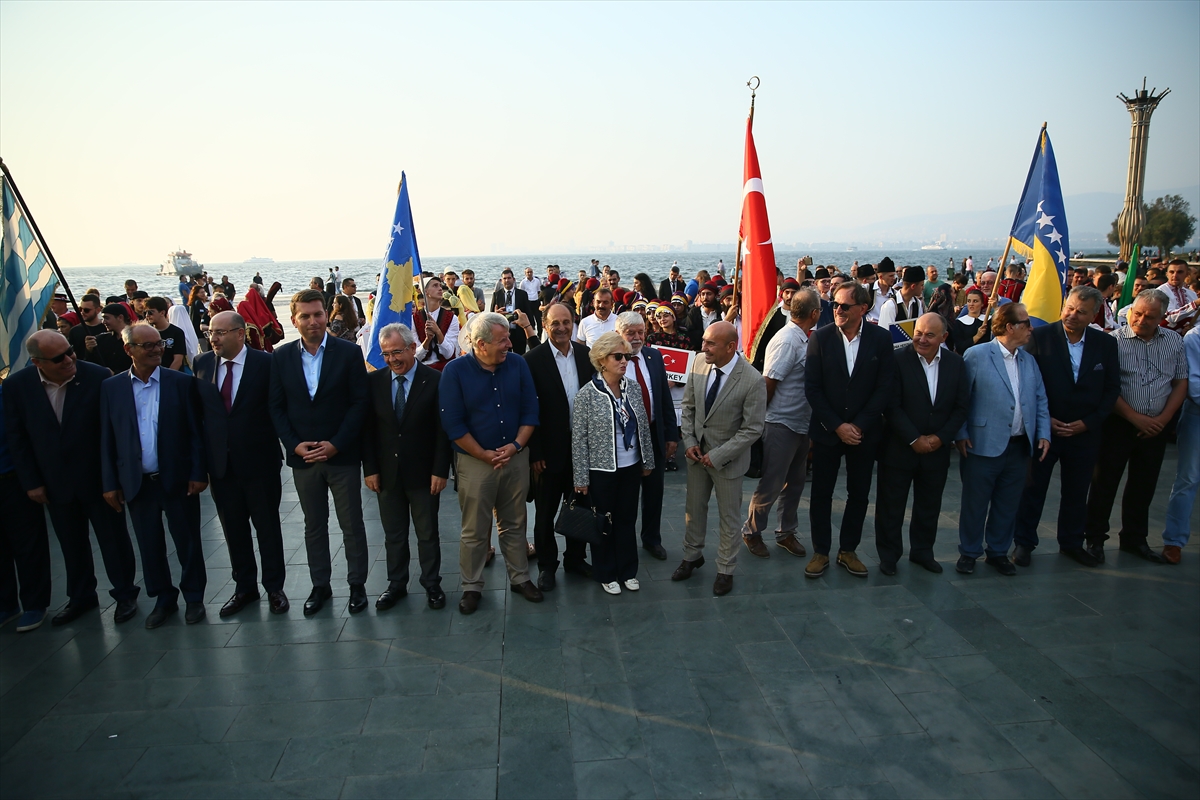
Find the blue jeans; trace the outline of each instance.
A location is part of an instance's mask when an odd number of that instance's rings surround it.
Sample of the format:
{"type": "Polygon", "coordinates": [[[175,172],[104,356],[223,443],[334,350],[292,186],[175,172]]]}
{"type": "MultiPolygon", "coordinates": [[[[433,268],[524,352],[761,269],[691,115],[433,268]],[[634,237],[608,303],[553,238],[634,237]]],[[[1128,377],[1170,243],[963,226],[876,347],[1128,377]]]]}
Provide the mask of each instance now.
{"type": "Polygon", "coordinates": [[[1013,437],[1004,453],[994,458],[970,454],[960,460],[962,483],[962,501],[960,515],[960,554],[971,558],[990,557],[1006,557],[1013,542],[1017,513],[1029,463],[1030,449],[1028,438],[1013,437]]]}
{"type": "Polygon", "coordinates": [[[1185,401],[1177,428],[1177,444],[1178,466],[1177,476],[1169,498],[1163,540],[1165,545],[1182,547],[1187,544],[1190,534],[1189,520],[1200,482],[1200,407],[1189,399],[1185,401]]]}

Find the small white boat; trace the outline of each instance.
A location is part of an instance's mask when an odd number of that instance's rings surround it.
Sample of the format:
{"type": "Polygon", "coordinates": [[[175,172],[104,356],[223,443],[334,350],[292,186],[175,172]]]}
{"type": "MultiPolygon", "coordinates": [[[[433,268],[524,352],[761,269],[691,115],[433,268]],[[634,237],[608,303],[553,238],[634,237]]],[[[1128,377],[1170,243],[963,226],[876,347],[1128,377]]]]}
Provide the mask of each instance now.
{"type": "Polygon", "coordinates": [[[194,261],[190,253],[181,249],[167,255],[158,274],[162,276],[197,276],[203,272],[203,265],[194,261]]]}
{"type": "Polygon", "coordinates": [[[947,249],[939,244],[929,244],[931,245],[926,245],[919,248],[923,251],[941,251],[947,249]]]}
{"type": "Polygon", "coordinates": [[[275,264],[273,258],[252,256],[252,257],[243,262],[243,264],[251,265],[256,264],[275,264]]]}

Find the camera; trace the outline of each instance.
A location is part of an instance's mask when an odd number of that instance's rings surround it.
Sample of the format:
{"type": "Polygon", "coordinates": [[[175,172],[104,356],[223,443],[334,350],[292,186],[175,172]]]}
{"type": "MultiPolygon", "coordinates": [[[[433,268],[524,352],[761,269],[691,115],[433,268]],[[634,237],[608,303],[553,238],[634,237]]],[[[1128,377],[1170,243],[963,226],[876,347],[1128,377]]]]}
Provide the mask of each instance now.
{"type": "Polygon", "coordinates": [[[516,322],[518,318],[516,311],[512,313],[507,313],[504,315],[505,319],[511,323],[516,322]]]}

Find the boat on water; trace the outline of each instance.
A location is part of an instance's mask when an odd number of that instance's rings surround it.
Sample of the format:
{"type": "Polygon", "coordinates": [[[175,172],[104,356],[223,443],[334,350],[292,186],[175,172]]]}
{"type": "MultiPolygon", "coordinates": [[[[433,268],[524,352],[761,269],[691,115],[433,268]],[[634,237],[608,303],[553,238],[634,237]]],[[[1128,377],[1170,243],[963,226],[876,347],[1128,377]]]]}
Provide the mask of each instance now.
{"type": "Polygon", "coordinates": [[[203,265],[194,261],[191,254],[181,249],[167,255],[169,256],[162,263],[159,276],[199,276],[203,271],[203,265]]]}
{"type": "Polygon", "coordinates": [[[244,261],[243,264],[249,265],[258,264],[275,264],[273,258],[252,256],[252,257],[244,261]]]}
{"type": "Polygon", "coordinates": [[[929,244],[931,245],[926,245],[919,248],[923,251],[941,251],[947,249],[940,244],[929,244]]]}

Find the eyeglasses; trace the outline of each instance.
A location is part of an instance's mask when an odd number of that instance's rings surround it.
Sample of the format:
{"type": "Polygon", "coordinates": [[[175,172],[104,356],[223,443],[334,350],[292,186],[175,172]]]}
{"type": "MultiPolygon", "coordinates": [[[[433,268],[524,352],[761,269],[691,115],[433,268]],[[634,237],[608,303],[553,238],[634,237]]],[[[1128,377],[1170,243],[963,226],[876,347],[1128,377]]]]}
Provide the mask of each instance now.
{"type": "Polygon", "coordinates": [[[1020,327],[1032,325],[1030,319],[1024,319],[1009,323],[1015,327],[1020,327]]]}
{"type": "Polygon", "coordinates": [[[407,348],[402,350],[397,350],[381,351],[381,355],[385,360],[402,356],[404,353],[408,352],[407,348]]]}
{"type": "Polygon", "coordinates": [[[217,336],[223,336],[240,331],[244,331],[244,329],[211,329],[205,333],[210,338],[217,336]]]}
{"type": "Polygon", "coordinates": [[[58,364],[62,363],[67,357],[74,357],[75,354],[74,347],[69,345],[65,351],[54,357],[37,357],[37,360],[44,361],[51,363],[58,364]]]}
{"type": "Polygon", "coordinates": [[[832,305],[834,311],[841,311],[845,313],[857,306],[859,304],[851,303],[843,303],[833,302],[832,305]]]}
{"type": "Polygon", "coordinates": [[[634,356],[628,353],[611,353],[609,356],[618,360],[631,360],[634,356]]]}
{"type": "Polygon", "coordinates": [[[130,347],[138,347],[147,352],[151,352],[155,350],[167,348],[173,346],[173,339],[166,339],[153,342],[134,343],[130,343],[130,347]]]}

